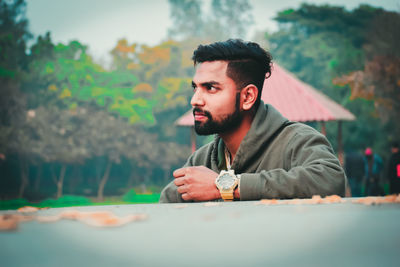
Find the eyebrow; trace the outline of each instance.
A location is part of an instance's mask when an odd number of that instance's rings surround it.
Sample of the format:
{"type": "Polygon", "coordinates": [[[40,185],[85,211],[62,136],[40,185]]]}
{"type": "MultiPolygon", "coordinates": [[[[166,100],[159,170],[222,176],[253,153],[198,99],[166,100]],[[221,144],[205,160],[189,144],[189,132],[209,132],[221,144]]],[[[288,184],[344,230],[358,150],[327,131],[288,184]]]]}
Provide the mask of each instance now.
{"type": "MultiPolygon", "coordinates": [[[[208,82],[200,83],[200,86],[205,87],[207,87],[208,85],[208,87],[217,85],[221,85],[219,82],[215,81],[210,81],[208,82]]],[[[192,82],[192,87],[196,87],[197,86],[195,82],[193,80],[192,82]]]]}

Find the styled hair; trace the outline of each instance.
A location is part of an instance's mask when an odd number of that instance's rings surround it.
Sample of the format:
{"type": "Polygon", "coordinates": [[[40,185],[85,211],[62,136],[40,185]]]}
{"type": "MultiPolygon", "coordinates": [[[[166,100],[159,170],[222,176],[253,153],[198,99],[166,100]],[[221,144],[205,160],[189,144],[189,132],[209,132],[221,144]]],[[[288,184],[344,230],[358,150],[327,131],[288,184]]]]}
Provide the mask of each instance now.
{"type": "Polygon", "coordinates": [[[199,63],[211,61],[227,61],[227,76],[229,77],[235,82],[237,89],[243,88],[250,84],[252,84],[256,86],[258,90],[257,100],[254,107],[258,107],[261,97],[264,80],[271,76],[272,58],[269,52],[266,51],[256,43],[252,42],[246,42],[240,39],[230,39],[222,42],[217,42],[206,45],[199,45],[197,49],[194,51],[192,59],[195,65],[199,63]]]}

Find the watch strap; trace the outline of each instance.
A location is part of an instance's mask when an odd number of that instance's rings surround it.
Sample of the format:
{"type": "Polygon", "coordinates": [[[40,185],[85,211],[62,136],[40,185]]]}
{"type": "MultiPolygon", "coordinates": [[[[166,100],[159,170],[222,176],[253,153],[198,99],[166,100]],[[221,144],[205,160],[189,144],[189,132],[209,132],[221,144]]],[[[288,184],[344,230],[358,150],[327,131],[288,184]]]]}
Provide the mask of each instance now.
{"type": "Polygon", "coordinates": [[[224,201],[233,201],[234,199],[234,193],[233,191],[235,190],[231,190],[229,191],[220,191],[221,196],[224,201]]]}

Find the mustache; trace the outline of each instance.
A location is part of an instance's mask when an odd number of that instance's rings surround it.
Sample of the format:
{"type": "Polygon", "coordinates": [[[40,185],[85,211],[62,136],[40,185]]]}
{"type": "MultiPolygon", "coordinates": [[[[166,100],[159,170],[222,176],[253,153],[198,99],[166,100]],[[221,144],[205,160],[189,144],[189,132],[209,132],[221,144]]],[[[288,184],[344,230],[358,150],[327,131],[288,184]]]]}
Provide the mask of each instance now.
{"type": "Polygon", "coordinates": [[[201,108],[196,107],[194,108],[193,109],[193,116],[195,116],[195,113],[199,113],[202,114],[207,117],[211,119],[212,117],[210,112],[206,110],[201,109],[201,108]]]}

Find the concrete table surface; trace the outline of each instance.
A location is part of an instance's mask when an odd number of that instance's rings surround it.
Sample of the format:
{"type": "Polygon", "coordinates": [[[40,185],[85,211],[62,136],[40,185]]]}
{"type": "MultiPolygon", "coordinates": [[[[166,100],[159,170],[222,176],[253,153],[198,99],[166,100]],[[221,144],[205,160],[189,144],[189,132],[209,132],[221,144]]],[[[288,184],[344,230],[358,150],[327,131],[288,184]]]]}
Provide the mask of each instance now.
{"type": "Polygon", "coordinates": [[[144,221],[132,222],[121,227],[109,228],[96,228],[77,221],[63,220],[52,223],[41,223],[34,221],[20,223],[18,230],[13,232],[0,232],[0,266],[232,266],[400,266],[400,204],[386,204],[369,206],[350,203],[307,205],[257,205],[256,201],[242,202],[221,203],[217,206],[206,206],[202,203],[192,203],[181,209],[181,204],[149,204],[60,208],[38,211],[37,215],[55,215],[65,210],[94,211],[110,211],[119,216],[141,213],[147,214],[148,218],[144,221]]]}

